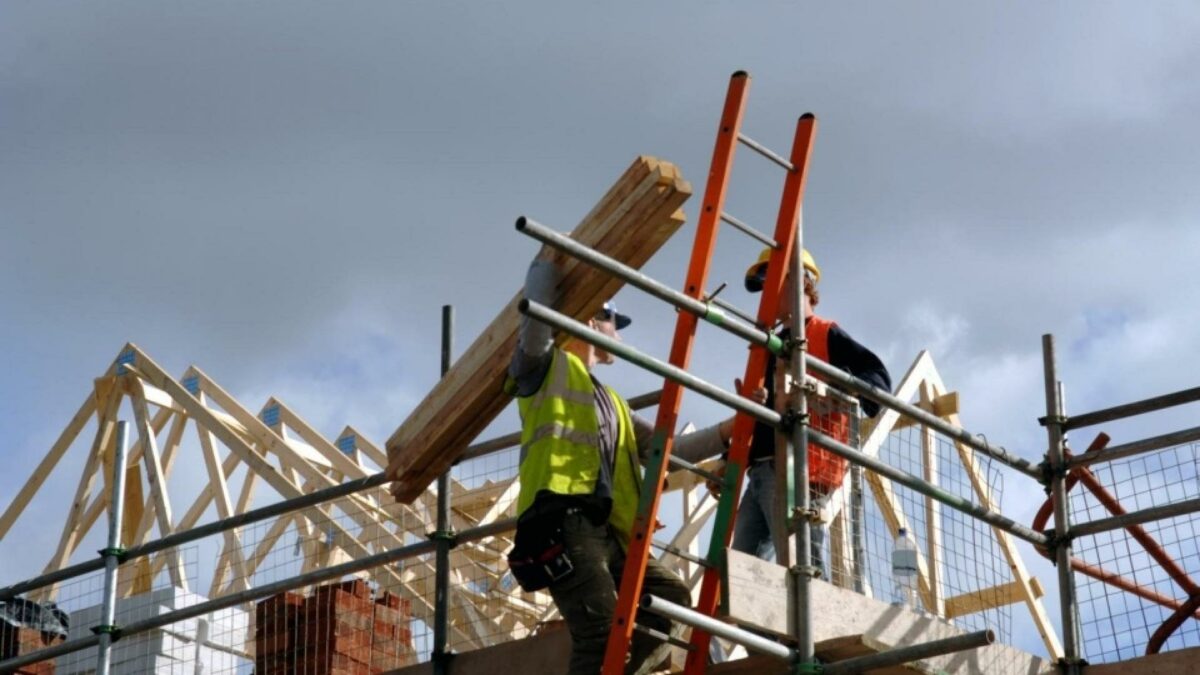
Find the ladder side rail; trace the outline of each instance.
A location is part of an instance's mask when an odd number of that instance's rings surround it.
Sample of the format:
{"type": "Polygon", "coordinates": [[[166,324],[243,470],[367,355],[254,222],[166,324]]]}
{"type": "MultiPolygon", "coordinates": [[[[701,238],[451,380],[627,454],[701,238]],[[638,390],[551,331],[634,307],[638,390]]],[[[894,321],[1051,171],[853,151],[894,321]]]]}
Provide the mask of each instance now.
{"type": "MultiPolygon", "coordinates": [[[[792,170],[786,175],[774,237],[779,246],[771,252],[757,317],[759,325],[772,326],[777,315],[784,287],[786,264],[793,254],[809,160],[816,131],[816,117],[806,112],[797,122],[791,153],[792,170]]],[[[708,555],[709,566],[705,570],[696,611],[709,616],[715,616],[720,598],[720,581],[725,565],[725,549],[730,543],[754,427],[754,419],[739,412],[735,417],[732,440],[717,514],[713,528],[708,555]]],[[[744,390],[751,391],[763,386],[768,357],[767,349],[754,344],[751,349],[743,381],[744,390]]],[[[710,635],[697,628],[692,634],[691,643],[695,648],[689,652],[685,669],[686,675],[699,675],[706,670],[710,635]]]]}
{"type": "MultiPolygon", "coordinates": [[[[619,675],[624,672],[626,657],[633,634],[662,486],[666,473],[684,387],[668,379],[664,384],[631,537],[629,544],[602,671],[606,675],[619,675]]],[[[737,71],[731,77],[721,117],[685,283],[684,293],[699,300],[704,292],[732,167],[750,81],[748,73],[737,71]]],[[[686,369],[689,363],[697,324],[696,315],[681,311],[677,319],[669,360],[672,365],[686,369]]]]}

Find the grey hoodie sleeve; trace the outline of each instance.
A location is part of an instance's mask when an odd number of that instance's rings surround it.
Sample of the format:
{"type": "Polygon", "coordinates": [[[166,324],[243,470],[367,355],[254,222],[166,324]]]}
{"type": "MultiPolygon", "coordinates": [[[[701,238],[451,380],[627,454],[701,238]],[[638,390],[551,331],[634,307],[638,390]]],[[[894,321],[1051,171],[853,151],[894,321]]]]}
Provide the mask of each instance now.
{"type": "MultiPolygon", "coordinates": [[[[676,435],[672,454],[688,462],[695,463],[723,453],[726,449],[719,432],[719,423],[684,435],[676,435]]],[[[632,417],[640,457],[644,460],[648,452],[654,429],[654,424],[645,418],[634,413],[632,417]]]]}
{"type": "MultiPolygon", "coordinates": [[[[518,331],[518,344],[509,367],[509,373],[515,382],[517,396],[530,396],[537,392],[548,371],[552,356],[553,340],[553,329],[547,325],[522,314],[518,331]]],[[[562,273],[558,266],[551,261],[540,258],[534,259],[527,272],[524,293],[525,298],[555,308],[558,301],[558,288],[562,273]]]]}

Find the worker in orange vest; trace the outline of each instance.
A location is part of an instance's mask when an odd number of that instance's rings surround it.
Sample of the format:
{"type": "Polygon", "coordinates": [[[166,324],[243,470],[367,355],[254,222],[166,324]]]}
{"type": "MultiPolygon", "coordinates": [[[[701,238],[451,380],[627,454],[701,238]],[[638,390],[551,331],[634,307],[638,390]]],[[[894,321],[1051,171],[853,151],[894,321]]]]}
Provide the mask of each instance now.
{"type": "MultiPolygon", "coordinates": [[[[775,428],[757,421],[752,437],[747,476],[748,485],[738,510],[732,546],[736,550],[773,561],[775,553],[771,532],[775,481],[775,428]]],[[[813,314],[813,310],[819,303],[818,285],[822,273],[808,250],[802,250],[804,274],[802,304],[805,320],[807,351],[814,356],[886,391],[891,389],[890,375],[882,362],[875,354],[852,338],[833,321],[813,314]]],[[[820,508],[834,491],[842,486],[847,467],[847,461],[813,443],[808,449],[810,496],[814,508],[820,508]]],[[[810,422],[813,428],[844,443],[849,441],[850,418],[844,405],[832,399],[810,396],[810,422]]],[[[766,249],[746,272],[745,285],[749,292],[761,292],[765,280],[771,249],[766,249]]],[[[777,359],[772,355],[767,363],[765,383],[765,406],[775,409],[774,375],[777,359]]],[[[790,294],[797,287],[786,279],[777,317],[779,323],[787,323],[792,305],[790,294]]],[[[822,555],[824,527],[813,532],[813,564],[825,574],[822,555]]],[[[878,413],[879,404],[862,397],[860,401],[864,414],[872,418],[878,413]]],[[[750,397],[758,399],[764,398],[760,390],[750,397]]]]}

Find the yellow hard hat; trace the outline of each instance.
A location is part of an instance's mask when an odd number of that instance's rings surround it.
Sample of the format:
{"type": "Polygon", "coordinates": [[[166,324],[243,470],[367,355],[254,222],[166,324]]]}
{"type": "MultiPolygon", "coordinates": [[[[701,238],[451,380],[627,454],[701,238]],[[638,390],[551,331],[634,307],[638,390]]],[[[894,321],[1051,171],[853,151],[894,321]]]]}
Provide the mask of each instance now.
{"type": "MultiPolygon", "coordinates": [[[[773,249],[765,248],[760,254],[757,260],[747,269],[745,277],[745,288],[752,293],[761,291],[766,275],[768,262],[773,249]]],[[[814,283],[820,281],[821,272],[814,259],[807,249],[802,250],[802,261],[804,269],[812,275],[814,283]]]]}

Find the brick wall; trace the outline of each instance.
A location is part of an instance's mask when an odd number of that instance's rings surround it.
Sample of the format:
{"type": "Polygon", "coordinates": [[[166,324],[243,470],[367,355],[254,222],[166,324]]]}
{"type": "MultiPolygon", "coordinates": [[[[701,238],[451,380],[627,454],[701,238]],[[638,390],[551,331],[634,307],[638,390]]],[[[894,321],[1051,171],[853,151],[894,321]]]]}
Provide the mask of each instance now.
{"type": "Polygon", "coordinates": [[[411,628],[411,608],[407,601],[387,592],[374,598],[366,582],[355,580],[317,587],[309,597],[287,591],[258,603],[255,615],[255,675],[280,675],[295,673],[303,675],[374,675],[412,663],[414,659],[411,628]]]}
{"type": "MultiPolygon", "coordinates": [[[[42,632],[36,629],[28,628],[16,628],[0,622],[0,660],[4,660],[18,656],[28,654],[60,643],[65,641],[65,637],[42,632]]],[[[44,661],[25,666],[15,671],[13,675],[54,675],[55,671],[54,661],[44,661]]]]}

